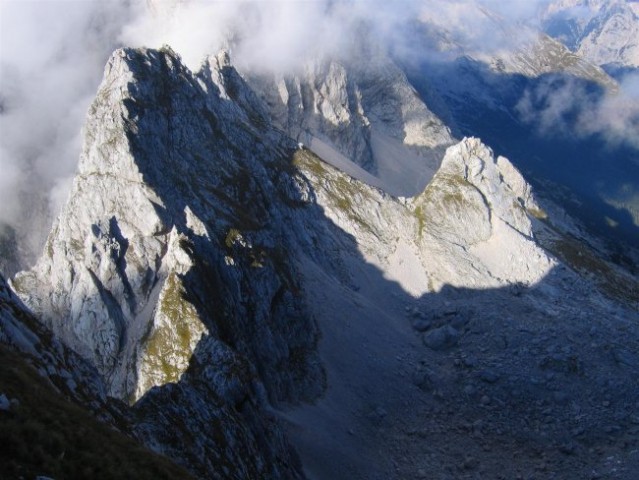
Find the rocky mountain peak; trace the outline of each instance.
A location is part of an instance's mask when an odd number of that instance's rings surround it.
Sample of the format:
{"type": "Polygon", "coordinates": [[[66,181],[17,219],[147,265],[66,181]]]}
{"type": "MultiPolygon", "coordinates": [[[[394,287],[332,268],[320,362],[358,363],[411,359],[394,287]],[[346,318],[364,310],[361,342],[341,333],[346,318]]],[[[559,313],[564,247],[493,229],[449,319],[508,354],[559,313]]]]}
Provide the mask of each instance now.
{"type": "MultiPolygon", "coordinates": [[[[20,275],[15,283],[42,281],[43,293],[54,287],[65,293],[30,300],[34,309],[63,332],[66,340],[95,363],[99,370],[112,381],[113,393],[126,397],[140,390],[131,369],[149,353],[140,351],[142,339],[153,339],[155,330],[161,330],[163,301],[173,291],[174,302],[181,302],[184,279],[194,274],[196,265],[230,262],[224,252],[234,248],[242,230],[267,231],[271,216],[267,199],[273,182],[262,164],[280,160],[291,144],[271,130],[276,142],[257,139],[257,131],[267,135],[257,100],[223,54],[209,59],[198,76],[191,73],[171,50],[116,50],[105,70],[105,78],[90,110],[85,131],[85,145],[70,202],[63,211],[49,239],[46,253],[31,274],[20,275]],[[261,156],[241,155],[242,148],[248,149],[251,141],[265,146],[261,156]],[[55,312],[70,312],[73,320],[69,321],[55,312]]],[[[201,333],[219,331],[204,305],[197,309],[191,300],[178,308],[193,312],[194,324],[186,323],[182,334],[178,324],[172,334],[187,337],[184,355],[189,359],[201,333]]],[[[261,274],[261,281],[274,282],[267,288],[289,302],[285,291],[294,285],[282,285],[279,279],[290,267],[281,263],[269,281],[261,274]]],[[[273,244],[278,236],[265,233],[261,242],[273,244]]],[[[211,281],[197,282],[199,288],[211,281]]]]}
{"type": "MultiPolygon", "coordinates": [[[[471,271],[464,274],[467,282],[469,277],[477,277],[478,282],[511,282],[534,283],[544,276],[554,265],[554,261],[535,243],[531,217],[543,215],[542,211],[535,202],[530,186],[507,159],[496,155],[477,138],[465,138],[462,142],[448,149],[440,168],[424,192],[412,200],[416,213],[420,214],[424,244],[429,250],[434,242],[449,244],[445,249],[460,247],[465,251],[462,257],[466,257],[471,271]],[[483,279],[470,272],[479,268],[484,270],[483,279]]],[[[461,278],[449,278],[447,282],[458,283],[461,278]]]]}
{"type": "Polygon", "coordinates": [[[226,54],[210,57],[197,75],[190,72],[171,49],[117,49],[106,66],[104,79],[87,117],[82,155],[70,198],[52,230],[41,258],[33,269],[15,276],[13,287],[51,330],[98,370],[109,394],[135,404],[143,417],[152,404],[170,410],[166,424],[140,422],[145,438],[206,476],[220,458],[259,477],[275,475],[271,469],[282,468],[284,477],[295,476],[295,465],[277,427],[266,433],[265,402],[295,402],[316,397],[324,387],[323,371],[316,357],[317,328],[299,292],[297,268],[288,257],[286,226],[280,219],[283,212],[272,204],[279,196],[275,183],[292,184],[287,194],[302,205],[289,163],[296,144],[269,126],[258,100],[231,65],[226,54]],[[183,443],[167,443],[165,428],[173,429],[170,417],[190,417],[178,435],[186,435],[183,443]],[[228,459],[233,454],[220,441],[241,442],[258,456],[251,459],[228,459]],[[193,434],[213,418],[222,423],[224,433],[208,431],[193,444],[193,434]],[[200,461],[189,457],[203,447],[216,450],[215,458],[202,454],[200,461]],[[272,446],[259,454],[255,438],[271,438],[272,446]],[[243,414],[234,413],[237,404],[244,404],[243,414]],[[263,455],[284,458],[285,465],[263,455]],[[217,365],[214,373],[206,365],[217,365]]]}
{"type": "MultiPolygon", "coordinates": [[[[7,290],[0,281],[0,320],[9,325],[29,308],[65,347],[76,352],[100,398],[114,397],[131,423],[131,431],[147,445],[177,461],[199,478],[303,478],[305,473],[328,479],[355,472],[363,478],[412,478],[425,457],[403,458],[403,449],[420,450],[430,443],[407,427],[433,421],[438,431],[447,430],[451,415],[460,425],[450,433],[466,440],[469,427],[460,422],[483,414],[495,422],[494,439],[524,431],[547,450],[546,438],[526,422],[556,413],[561,422],[548,428],[555,436],[574,420],[574,411],[552,411],[554,400],[567,404],[560,388],[580,392],[591,379],[578,374],[586,363],[618,376],[614,362],[637,363],[632,353],[615,357],[584,344],[579,351],[596,352],[590,360],[555,345],[555,337],[573,345],[586,334],[576,305],[587,301],[598,317],[628,315],[629,309],[609,303],[539,243],[559,235],[536,202],[529,184],[509,161],[472,136],[455,144],[446,125],[429,110],[398,67],[380,53],[368,63],[326,59],[310,64],[305,72],[282,77],[240,75],[226,52],[207,57],[198,73],[190,71],[168,46],[161,49],[120,49],[113,54],[87,117],[82,154],[70,198],[54,226],[38,264],[12,280],[11,322],[4,322],[7,290]],[[287,437],[293,438],[304,461],[305,471],[287,437]],[[451,411],[440,407],[443,398],[450,399],[451,411]],[[519,413],[531,409],[522,422],[519,413]]],[[[596,427],[601,412],[590,405],[583,405],[596,427]]],[[[603,331],[611,345],[621,333],[603,331]]],[[[455,454],[441,453],[445,465],[455,454]]]]}

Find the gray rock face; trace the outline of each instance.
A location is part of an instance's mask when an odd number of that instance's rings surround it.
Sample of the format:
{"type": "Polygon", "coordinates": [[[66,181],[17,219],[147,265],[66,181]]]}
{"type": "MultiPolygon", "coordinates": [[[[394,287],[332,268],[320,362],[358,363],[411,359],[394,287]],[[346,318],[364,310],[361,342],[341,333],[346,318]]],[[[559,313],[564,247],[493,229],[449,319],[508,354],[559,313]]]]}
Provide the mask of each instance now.
{"type": "Polygon", "coordinates": [[[223,55],[209,59],[197,76],[185,68],[171,51],[121,50],[115,52],[105,70],[105,77],[87,118],[84,147],[70,200],[53,229],[42,258],[32,270],[18,275],[12,284],[26,302],[58,336],[98,369],[111,395],[134,403],[143,418],[161,407],[171,411],[162,422],[142,421],[139,428],[148,443],[178,458],[203,476],[212,475],[222,460],[250,476],[289,477],[298,475],[296,464],[276,427],[271,426],[262,409],[265,402],[295,402],[315,398],[324,388],[323,373],[315,352],[318,332],[301,296],[296,268],[287,255],[288,235],[282,209],[272,207],[279,194],[274,185],[286,182],[291,209],[305,202],[289,166],[296,145],[267,125],[260,104],[223,55]],[[174,435],[177,417],[190,419],[181,432],[192,441],[170,445],[163,441],[174,435]],[[234,443],[256,454],[235,459],[234,443]],[[194,364],[215,365],[215,373],[204,368],[201,379],[194,364]],[[220,458],[208,458],[203,452],[214,447],[220,458]],[[183,454],[187,449],[195,454],[190,465],[183,454]],[[217,422],[219,432],[210,432],[210,422],[217,422]],[[258,448],[254,442],[266,442],[270,448],[258,448]]]}
{"type": "Polygon", "coordinates": [[[443,150],[454,142],[449,128],[423,103],[400,68],[389,57],[372,47],[366,48],[364,52],[341,59],[319,60],[309,63],[301,74],[276,78],[265,76],[251,76],[249,82],[264,100],[275,123],[293,138],[319,152],[330,162],[333,155],[345,156],[382,180],[386,190],[394,194],[411,195],[423,188],[438,166],[443,150]],[[352,57],[366,58],[357,61],[352,57]]]}
{"type": "Polygon", "coordinates": [[[621,1],[614,1],[586,2],[582,0],[554,2],[549,5],[544,19],[546,30],[580,55],[596,65],[607,65],[614,64],[629,67],[639,67],[639,10],[629,2],[621,1]]]}
{"type": "MultiPolygon", "coordinates": [[[[188,360],[202,334],[225,338],[229,324],[252,322],[246,328],[233,328],[239,337],[224,340],[254,356],[266,373],[291,347],[278,330],[305,324],[305,338],[296,346],[312,354],[315,332],[302,303],[293,293],[294,270],[280,250],[286,243],[267,201],[275,192],[265,162],[284,161],[291,145],[282,138],[267,143],[268,132],[262,128],[259,106],[225,59],[212,58],[199,75],[194,77],[170,52],[120,50],[110,60],[103,83],[87,120],[85,146],[71,198],[50,236],[46,254],[33,270],[16,278],[16,286],[39,284],[29,292],[42,292],[25,299],[72,346],[93,361],[112,386],[112,393],[122,398],[141,397],[140,382],[145,383],[143,368],[133,377],[129,376],[132,367],[159,360],[169,380],[176,381],[186,366],[179,353],[162,350],[178,340],[188,360]],[[242,151],[255,143],[265,148],[259,157],[242,155],[242,151]],[[264,344],[270,341],[278,355],[260,353],[264,344]],[[263,335],[258,343],[247,329],[263,335]],[[70,319],[56,312],[70,312],[70,319]],[[180,325],[169,323],[179,317],[180,325]]],[[[272,377],[271,393],[274,399],[297,400],[288,380],[272,377]]]]}
{"type": "Polygon", "coordinates": [[[303,75],[273,79],[264,77],[253,79],[252,84],[258,86],[270,110],[273,120],[292,137],[307,145],[311,145],[311,136],[325,138],[338,147],[344,155],[368,169],[375,171],[375,164],[370,143],[370,121],[367,116],[362,103],[362,91],[351,73],[341,63],[334,61],[311,63],[303,75]]]}
{"type": "MultiPolygon", "coordinates": [[[[9,287],[0,274],[0,344],[20,354],[44,376],[48,377],[54,387],[72,400],[87,407],[99,418],[108,422],[113,422],[115,416],[120,417],[118,409],[109,404],[104,386],[96,370],[83,359],[43,327],[9,287]]],[[[15,402],[13,398],[8,402],[11,408],[15,402]]]]}
{"type": "Polygon", "coordinates": [[[476,281],[482,283],[488,278],[511,283],[522,282],[528,284],[538,281],[555,263],[535,242],[531,217],[541,211],[535,202],[531,189],[521,175],[505,157],[494,157],[492,152],[477,139],[464,139],[448,150],[441,167],[424,192],[411,201],[419,223],[422,255],[433,261],[432,251],[446,252],[446,257],[455,256],[457,261],[447,264],[443,258],[433,274],[442,279],[441,271],[450,270],[452,265],[464,272],[462,282],[476,281]],[[469,265],[465,271],[461,269],[462,258],[467,258],[469,265]]]}

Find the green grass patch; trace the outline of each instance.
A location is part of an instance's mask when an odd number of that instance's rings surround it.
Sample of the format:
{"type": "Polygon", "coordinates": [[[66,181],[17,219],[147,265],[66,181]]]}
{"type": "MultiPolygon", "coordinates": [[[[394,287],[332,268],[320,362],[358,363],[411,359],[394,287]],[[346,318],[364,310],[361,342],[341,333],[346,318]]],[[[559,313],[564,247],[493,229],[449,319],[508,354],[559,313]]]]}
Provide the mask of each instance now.
{"type": "Polygon", "coordinates": [[[475,190],[477,188],[460,175],[453,175],[446,173],[438,173],[427,186],[422,194],[415,199],[415,206],[413,213],[417,221],[418,234],[418,238],[421,239],[424,231],[430,220],[427,212],[438,212],[435,218],[440,218],[442,211],[446,216],[449,212],[458,211],[466,211],[469,207],[468,201],[463,195],[462,190],[466,189],[471,189],[475,190]]]}
{"type": "Polygon", "coordinates": [[[421,239],[423,234],[424,229],[426,224],[426,215],[424,209],[422,205],[418,205],[413,212],[417,220],[418,224],[418,238],[421,239]]]}
{"type": "Polygon", "coordinates": [[[324,162],[316,155],[307,149],[297,149],[293,155],[293,165],[303,170],[307,170],[314,174],[316,177],[322,177],[327,174],[327,170],[324,165],[324,162]]]}
{"type": "Polygon", "coordinates": [[[234,228],[230,228],[225,238],[224,242],[226,247],[230,250],[238,240],[242,237],[241,233],[238,229],[234,228]]]}
{"type": "Polygon", "coordinates": [[[543,209],[539,208],[529,208],[526,210],[528,214],[535,218],[539,220],[545,220],[549,219],[547,214],[543,209]]]}
{"type": "Polygon", "coordinates": [[[182,359],[186,365],[192,355],[191,344],[198,340],[205,329],[194,306],[184,298],[184,289],[176,273],[171,273],[168,277],[160,297],[159,310],[169,318],[169,323],[154,327],[145,343],[145,362],[152,366],[155,371],[162,371],[162,384],[179,381],[183,371],[172,361],[176,358],[182,359]]]}
{"type": "Polygon", "coordinates": [[[639,302],[639,281],[634,277],[624,274],[603,259],[587,245],[572,237],[565,236],[551,241],[544,245],[548,250],[577,272],[592,275],[595,281],[602,291],[612,298],[633,304],[639,302]]]}
{"type": "Polygon", "coordinates": [[[354,207],[354,199],[361,198],[367,198],[371,195],[362,183],[352,178],[346,174],[326,164],[323,160],[308,149],[298,149],[293,156],[293,164],[298,168],[304,171],[312,173],[314,177],[327,181],[320,186],[326,191],[329,200],[334,207],[347,215],[349,219],[356,223],[361,227],[374,234],[374,232],[370,225],[362,218],[354,207]]]}
{"type": "Polygon", "coordinates": [[[39,475],[49,476],[57,480],[86,478],[97,479],[131,478],[140,479],[192,479],[188,473],[165,458],[150,451],[126,435],[99,421],[89,412],[63,397],[20,356],[4,346],[0,346],[0,392],[19,401],[19,405],[8,412],[0,412],[0,479],[32,479],[39,475]]]}

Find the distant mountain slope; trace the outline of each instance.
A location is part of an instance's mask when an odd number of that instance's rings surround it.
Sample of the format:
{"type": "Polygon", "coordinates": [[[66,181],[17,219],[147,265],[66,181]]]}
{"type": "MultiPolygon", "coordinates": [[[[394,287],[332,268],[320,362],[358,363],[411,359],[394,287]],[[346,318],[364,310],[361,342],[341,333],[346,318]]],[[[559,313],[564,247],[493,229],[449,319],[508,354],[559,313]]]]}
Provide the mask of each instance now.
{"type": "Polygon", "coordinates": [[[550,35],[565,43],[571,49],[594,64],[599,65],[608,65],[613,64],[639,68],[639,8],[636,2],[632,3],[627,1],[604,1],[596,2],[580,0],[567,2],[555,2],[550,5],[544,19],[545,29],[550,35]]]}
{"type": "Polygon", "coordinates": [[[444,150],[454,142],[448,127],[424,103],[416,93],[399,67],[370,39],[365,38],[360,41],[360,51],[350,52],[342,58],[310,61],[302,74],[273,78],[267,75],[249,75],[249,82],[264,100],[275,123],[282,128],[292,137],[322,153],[327,160],[342,156],[355,162],[377,178],[377,184],[393,195],[413,196],[423,189],[437,169],[444,150]]]}
{"type": "MultiPolygon", "coordinates": [[[[632,90],[626,91],[604,70],[550,37],[525,26],[513,26],[498,15],[486,10],[478,10],[494,28],[497,38],[503,39],[504,47],[489,51],[477,50],[477,45],[460,43],[446,46],[440,55],[424,55],[421,61],[405,62],[408,78],[425,99],[434,94],[443,100],[445,113],[452,118],[456,135],[477,135],[498,152],[507,156],[535,185],[540,195],[553,199],[581,220],[592,232],[607,237],[613,246],[619,241],[637,245],[639,220],[636,216],[637,204],[639,152],[632,134],[636,119],[631,115],[637,105],[632,90]],[[518,29],[523,40],[518,39],[518,29]]],[[[423,40],[425,47],[432,44],[433,26],[426,24],[420,27],[425,33],[423,40]]],[[[548,10],[557,16],[563,10],[548,10]]],[[[625,249],[612,246],[613,251],[625,249]]]]}

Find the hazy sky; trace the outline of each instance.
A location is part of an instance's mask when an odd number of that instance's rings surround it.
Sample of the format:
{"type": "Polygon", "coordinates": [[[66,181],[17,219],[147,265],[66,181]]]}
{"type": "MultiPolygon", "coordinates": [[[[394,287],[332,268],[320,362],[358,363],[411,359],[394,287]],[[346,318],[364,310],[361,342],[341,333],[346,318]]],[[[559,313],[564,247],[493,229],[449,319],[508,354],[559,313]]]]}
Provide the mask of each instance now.
{"type": "Polygon", "coordinates": [[[479,49],[503,48],[503,43],[491,22],[477,11],[480,2],[508,20],[533,22],[539,10],[547,4],[546,0],[505,1],[469,0],[372,1],[368,0],[254,1],[248,4],[237,1],[199,2],[136,0],[93,1],[89,0],[0,0],[0,222],[23,226],[35,209],[27,200],[39,197],[56,212],[65,200],[78,159],[81,145],[81,129],[85,113],[102,77],[103,67],[112,51],[120,45],[159,47],[166,43],[179,53],[190,68],[196,69],[204,56],[228,45],[227,39],[232,32],[235,41],[231,59],[243,68],[289,71],[296,68],[306,57],[347,51],[353,41],[353,33],[359,22],[365,21],[377,41],[407,55],[422,55],[429,47],[406,37],[405,23],[417,18],[449,29],[452,36],[479,49]]]}

